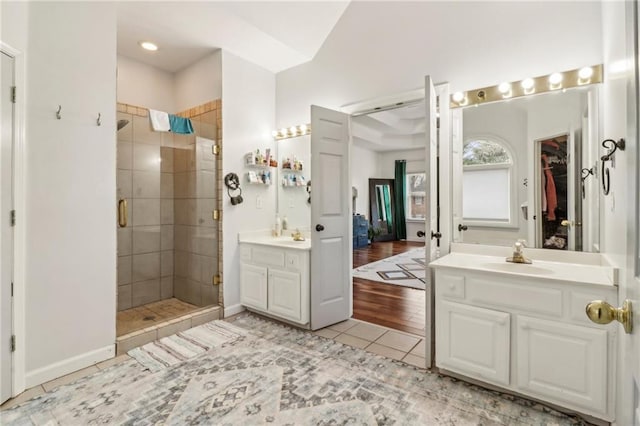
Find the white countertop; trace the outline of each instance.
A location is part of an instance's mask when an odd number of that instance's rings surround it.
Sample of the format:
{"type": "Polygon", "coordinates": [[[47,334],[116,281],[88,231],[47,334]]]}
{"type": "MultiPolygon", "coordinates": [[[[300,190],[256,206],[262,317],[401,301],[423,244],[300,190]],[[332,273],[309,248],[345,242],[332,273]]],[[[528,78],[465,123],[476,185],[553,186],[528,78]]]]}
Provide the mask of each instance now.
{"type": "MultiPolygon", "coordinates": [[[[610,266],[599,264],[560,262],[534,259],[532,264],[521,264],[506,262],[506,256],[485,255],[461,252],[453,252],[430,263],[430,267],[434,268],[457,269],[487,272],[538,279],[610,286],[617,285],[617,276],[616,269],[610,266]]],[[[523,253],[528,259],[527,248],[523,253]]]]}
{"type": "Polygon", "coordinates": [[[278,237],[271,236],[269,231],[244,232],[238,234],[238,239],[239,243],[244,243],[261,245],[284,248],[290,249],[303,250],[307,251],[311,249],[311,241],[308,235],[304,231],[302,236],[306,237],[304,241],[294,241],[290,234],[296,231],[292,230],[283,231],[285,235],[278,237]]]}

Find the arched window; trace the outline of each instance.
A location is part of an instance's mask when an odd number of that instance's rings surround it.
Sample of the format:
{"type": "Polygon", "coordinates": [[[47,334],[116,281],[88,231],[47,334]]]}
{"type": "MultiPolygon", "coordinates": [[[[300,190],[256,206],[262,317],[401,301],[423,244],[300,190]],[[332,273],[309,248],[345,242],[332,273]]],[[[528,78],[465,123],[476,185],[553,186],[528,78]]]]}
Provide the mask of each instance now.
{"type": "Polygon", "coordinates": [[[515,212],[516,196],[513,181],[513,169],[514,159],[506,143],[490,137],[479,137],[470,139],[464,142],[462,155],[463,163],[463,218],[466,224],[480,226],[515,226],[516,217],[515,212]]]}

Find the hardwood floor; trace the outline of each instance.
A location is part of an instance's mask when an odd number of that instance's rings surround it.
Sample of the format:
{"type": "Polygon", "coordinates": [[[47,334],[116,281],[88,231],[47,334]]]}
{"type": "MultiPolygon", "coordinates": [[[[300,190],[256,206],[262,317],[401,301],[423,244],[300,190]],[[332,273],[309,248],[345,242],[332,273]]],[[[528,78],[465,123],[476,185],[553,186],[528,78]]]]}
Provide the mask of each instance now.
{"type": "MultiPolygon", "coordinates": [[[[391,328],[419,335],[425,335],[425,292],[421,290],[362,279],[353,277],[353,318],[391,328]]],[[[353,264],[354,268],[404,252],[416,247],[423,246],[423,243],[402,241],[393,241],[389,242],[376,242],[371,246],[353,250],[353,264]]]]}

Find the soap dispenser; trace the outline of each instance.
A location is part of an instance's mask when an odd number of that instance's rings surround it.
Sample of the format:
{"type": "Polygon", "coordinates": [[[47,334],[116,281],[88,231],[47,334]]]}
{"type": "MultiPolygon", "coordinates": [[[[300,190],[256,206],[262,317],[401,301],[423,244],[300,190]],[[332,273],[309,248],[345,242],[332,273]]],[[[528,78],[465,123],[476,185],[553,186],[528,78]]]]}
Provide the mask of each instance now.
{"type": "Polygon", "coordinates": [[[282,220],[282,231],[284,231],[288,229],[288,223],[287,216],[285,215],[282,220]]]}
{"type": "Polygon", "coordinates": [[[276,232],[276,236],[281,236],[282,234],[282,223],[280,218],[278,214],[276,217],[276,227],[275,225],[276,232]]]}

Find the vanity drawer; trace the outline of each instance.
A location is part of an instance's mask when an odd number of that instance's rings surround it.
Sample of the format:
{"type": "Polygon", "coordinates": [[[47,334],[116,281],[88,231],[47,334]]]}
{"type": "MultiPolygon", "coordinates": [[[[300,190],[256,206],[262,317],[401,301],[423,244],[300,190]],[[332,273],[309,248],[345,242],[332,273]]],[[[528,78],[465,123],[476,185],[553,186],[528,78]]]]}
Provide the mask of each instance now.
{"type": "Polygon", "coordinates": [[[252,261],[258,263],[271,266],[276,266],[285,267],[285,253],[279,250],[269,249],[254,247],[252,250],[252,261]]]}
{"type": "Polygon", "coordinates": [[[437,274],[436,277],[437,283],[437,287],[442,297],[460,299],[464,299],[465,295],[465,276],[442,274],[437,274]]]}
{"type": "Polygon", "coordinates": [[[560,317],[562,316],[562,292],[560,289],[536,287],[531,285],[520,285],[515,282],[505,280],[487,279],[472,277],[466,277],[466,290],[467,300],[473,303],[479,303],[486,306],[515,309],[520,311],[560,317]]]}

